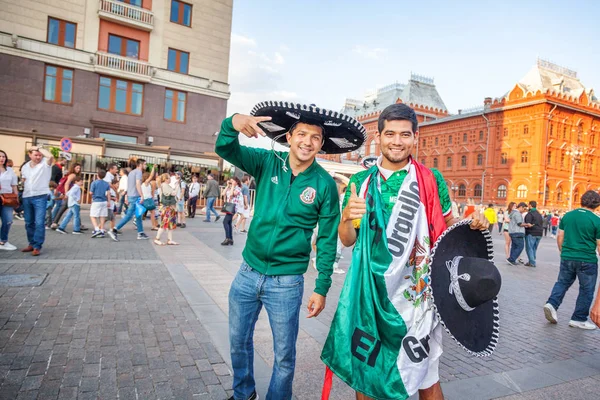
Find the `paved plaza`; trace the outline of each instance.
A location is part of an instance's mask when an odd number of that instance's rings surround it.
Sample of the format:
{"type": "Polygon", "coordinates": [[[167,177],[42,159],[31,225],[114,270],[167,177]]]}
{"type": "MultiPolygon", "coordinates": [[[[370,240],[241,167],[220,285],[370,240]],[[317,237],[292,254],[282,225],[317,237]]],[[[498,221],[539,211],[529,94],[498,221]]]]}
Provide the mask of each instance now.
{"type": "MultiPolygon", "coordinates": [[[[188,222],[188,228],[174,232],[180,247],[156,247],[149,241],[136,241],[133,225],[125,227],[121,243],[114,243],[109,238],[92,240],[89,235],[62,235],[48,230],[43,254],[37,258],[18,252],[0,252],[0,274],[47,274],[42,285],[31,287],[0,287],[0,399],[225,399],[231,395],[231,376],[228,357],[227,302],[228,288],[239,266],[245,235],[235,235],[235,246],[220,247],[224,235],[221,223],[206,224],[197,218],[188,222]]],[[[558,252],[553,238],[544,238],[538,251],[538,268],[514,267],[504,262],[503,239],[495,233],[496,262],[502,274],[500,343],[492,358],[471,357],[446,336],[439,370],[446,399],[597,399],[600,385],[600,331],[589,332],[567,327],[577,293],[576,286],[568,293],[558,313],[559,325],[550,325],[544,318],[542,310],[558,272],[558,252]]],[[[297,399],[319,399],[324,372],[319,356],[331,322],[345,275],[335,275],[325,311],[317,319],[306,319],[306,303],[314,287],[316,273],[311,267],[305,277],[305,298],[301,320],[294,394],[297,399]]],[[[273,360],[271,335],[266,315],[263,311],[255,332],[255,372],[259,395],[265,396],[273,360]]],[[[10,242],[20,247],[26,245],[23,221],[14,221],[10,242]]],[[[332,399],[353,399],[353,391],[335,378],[332,399]]],[[[351,252],[346,249],[341,265],[348,270],[351,252]]],[[[85,212],[82,221],[89,221],[85,212]]]]}

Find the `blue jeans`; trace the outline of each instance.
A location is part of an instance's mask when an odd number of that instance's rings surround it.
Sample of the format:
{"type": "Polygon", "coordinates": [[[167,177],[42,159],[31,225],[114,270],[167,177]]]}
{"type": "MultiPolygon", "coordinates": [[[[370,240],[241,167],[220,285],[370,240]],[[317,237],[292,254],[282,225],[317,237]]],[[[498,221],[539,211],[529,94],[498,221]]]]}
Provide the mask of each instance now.
{"type": "MultiPolygon", "coordinates": [[[[135,205],[140,199],[139,195],[138,197],[128,197],[129,205],[125,217],[121,219],[119,223],[116,227],[116,229],[121,230],[123,226],[125,226],[135,215],[135,209],[136,209],[135,205]]],[[[144,232],[143,225],[141,217],[136,217],[136,225],[138,234],[144,232]]]]}
{"type": "Polygon", "coordinates": [[[511,244],[509,262],[515,263],[523,250],[525,245],[524,242],[524,233],[512,233],[508,235],[510,235],[511,239],[511,244]]]}
{"type": "Polygon", "coordinates": [[[565,260],[561,259],[558,279],[553,288],[550,297],[547,302],[551,304],[555,309],[559,308],[567,291],[574,282],[576,277],[579,281],[579,293],[576,302],[576,306],[571,318],[572,320],[582,322],[587,321],[594,293],[598,272],[598,264],[579,261],[565,260]]]}
{"type": "Polygon", "coordinates": [[[215,210],[214,205],[216,198],[214,197],[209,197],[208,199],[207,197],[206,210],[206,221],[210,221],[211,212],[215,214],[215,218],[219,216],[218,212],[215,210]]]}
{"type": "Polygon", "coordinates": [[[23,206],[26,230],[28,240],[29,244],[35,249],[41,249],[45,240],[45,218],[47,202],[47,195],[36,196],[23,198],[23,206]]]}
{"type": "Polygon", "coordinates": [[[303,293],[304,276],[297,275],[266,276],[253,269],[244,260],[233,282],[229,294],[229,329],[232,365],[234,374],[233,381],[234,399],[239,400],[247,400],[255,390],[255,383],[253,374],[254,356],[253,336],[255,325],[263,304],[268,314],[273,337],[274,355],[274,365],[269,388],[266,399],[288,400],[292,398],[292,383],[294,375],[296,356],[296,344],[299,328],[299,316],[303,293]]]}
{"type": "Polygon", "coordinates": [[[119,200],[119,203],[116,214],[120,214],[122,211],[124,206],[126,210],[128,207],[126,203],[125,205],[125,195],[122,195],[119,200]]]}
{"type": "Polygon", "coordinates": [[[79,232],[81,227],[80,218],[80,204],[74,204],[73,206],[68,208],[68,210],[61,223],[59,227],[61,230],[65,230],[66,226],[70,221],[72,217],[74,218],[73,229],[74,232],[79,232]]]}
{"type": "Polygon", "coordinates": [[[67,201],[66,200],[60,199],[55,199],[54,201],[54,205],[51,214],[51,219],[50,224],[55,219],[63,203],[63,201],[67,201]]]}
{"type": "Polygon", "coordinates": [[[8,236],[13,220],[13,207],[11,207],[0,205],[0,219],[2,224],[0,228],[0,242],[8,242],[8,236]]]}
{"type": "Polygon", "coordinates": [[[526,252],[528,257],[529,263],[533,266],[537,265],[536,264],[536,254],[541,238],[541,236],[526,235],[526,252]]]}

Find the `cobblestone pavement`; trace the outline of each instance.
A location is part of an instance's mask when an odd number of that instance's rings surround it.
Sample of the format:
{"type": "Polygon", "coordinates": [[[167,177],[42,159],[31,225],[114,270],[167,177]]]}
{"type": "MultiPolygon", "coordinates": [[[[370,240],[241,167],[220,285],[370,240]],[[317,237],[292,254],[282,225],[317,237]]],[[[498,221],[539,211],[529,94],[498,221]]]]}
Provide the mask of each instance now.
{"type": "MultiPolygon", "coordinates": [[[[231,389],[231,377],[228,367],[211,342],[210,338],[149,241],[137,241],[133,225],[126,227],[120,243],[114,243],[108,238],[91,240],[90,235],[63,235],[47,230],[47,239],[41,256],[36,258],[18,251],[0,253],[0,274],[47,273],[46,281],[39,287],[0,287],[0,399],[7,399],[215,399],[222,400],[227,397],[226,389],[231,389]]],[[[10,234],[10,241],[21,248],[26,245],[23,222],[15,221],[10,234]]]]}

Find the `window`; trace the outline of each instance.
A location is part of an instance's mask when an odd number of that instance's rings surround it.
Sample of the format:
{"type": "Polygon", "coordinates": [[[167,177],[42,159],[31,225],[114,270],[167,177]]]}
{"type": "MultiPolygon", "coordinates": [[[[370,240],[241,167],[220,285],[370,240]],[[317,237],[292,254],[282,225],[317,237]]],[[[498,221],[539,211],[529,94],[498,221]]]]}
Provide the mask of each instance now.
{"type": "Polygon", "coordinates": [[[167,120],[179,122],[185,122],[186,108],[186,93],[169,89],[167,89],[166,92],[165,99],[164,118],[167,120]]]}
{"type": "Polygon", "coordinates": [[[557,187],[557,202],[562,202],[562,198],[563,194],[562,186],[561,185],[558,189],[557,187]]]}
{"type": "Polygon", "coordinates": [[[110,34],[109,35],[108,52],[112,54],[120,55],[120,56],[132,58],[139,59],[139,54],[140,42],[136,40],[126,38],[110,34]]]}
{"type": "Polygon", "coordinates": [[[45,68],[44,99],[46,101],[62,104],[72,104],[73,78],[73,70],[64,68],[47,65],[45,68]]]}
{"type": "Polygon", "coordinates": [[[112,78],[104,77],[100,77],[98,104],[98,108],[103,110],[136,115],[142,115],[143,91],[143,85],[138,83],[112,78]]]}
{"type": "Polygon", "coordinates": [[[189,59],[189,53],[178,50],[172,49],[168,49],[168,70],[180,73],[186,74],[188,73],[189,59]]]}
{"type": "Polygon", "coordinates": [[[552,137],[553,135],[553,125],[554,124],[550,123],[549,132],[549,136],[552,137]]]}
{"type": "Polygon", "coordinates": [[[589,172],[592,173],[594,172],[594,159],[590,159],[589,164],[589,172]]]}
{"type": "Polygon", "coordinates": [[[503,185],[499,185],[497,189],[497,197],[500,199],[505,199],[507,195],[507,189],[506,185],[505,185],[501,184],[503,185]]]}
{"type": "Polygon", "coordinates": [[[583,140],[583,125],[580,124],[577,129],[577,134],[578,140],[579,142],[583,140]]]}
{"type": "Polygon", "coordinates": [[[474,197],[482,197],[482,186],[480,184],[476,184],[474,188],[474,197]]]}
{"type": "Polygon", "coordinates": [[[506,137],[508,136],[508,128],[503,128],[503,136],[506,137]]]}
{"type": "Polygon", "coordinates": [[[526,151],[522,151],[521,154],[521,163],[527,163],[528,161],[528,152],[526,151]]]}
{"type": "Polygon", "coordinates": [[[527,187],[523,184],[521,185],[519,185],[517,189],[517,193],[516,197],[520,199],[523,199],[527,197],[527,193],[528,191],[527,187]]]}
{"type": "Polygon", "coordinates": [[[527,124],[525,124],[523,130],[523,134],[525,135],[529,134],[529,128],[527,124]]]}
{"type": "Polygon", "coordinates": [[[447,158],[447,162],[446,164],[447,168],[452,168],[452,157],[450,156],[448,157],[447,158]]]}
{"type": "Polygon", "coordinates": [[[438,147],[438,138],[436,137],[434,141],[436,147],[437,145],[438,147]]]}
{"type": "Polygon", "coordinates": [[[567,128],[565,125],[563,128],[563,139],[566,139],[567,135],[567,128]]]}
{"type": "Polygon", "coordinates": [[[461,167],[466,167],[467,165],[467,159],[466,155],[462,155],[461,158],[461,167]]]}
{"type": "Polygon", "coordinates": [[[561,153],[560,166],[563,167],[565,166],[565,153],[563,152],[561,153]]]}
{"type": "Polygon", "coordinates": [[[505,153],[501,153],[501,160],[500,160],[502,165],[506,165],[508,160],[508,158],[507,153],[503,152],[505,153]]]}
{"type": "Polygon", "coordinates": [[[190,27],[191,23],[192,5],[181,2],[182,1],[172,0],[171,5],[171,10],[170,21],[176,23],[190,27]]]}
{"type": "Polygon", "coordinates": [[[595,133],[592,133],[590,136],[590,145],[594,145],[595,143],[595,133]]]}
{"type": "Polygon", "coordinates": [[[468,139],[468,137],[467,133],[464,133],[463,136],[463,143],[467,143],[468,139]]]}
{"type": "Polygon", "coordinates": [[[77,24],[69,22],[50,17],[48,19],[48,23],[47,42],[61,46],[75,48],[76,36],[76,30],[77,24]]]}
{"type": "Polygon", "coordinates": [[[484,133],[483,131],[479,131],[479,139],[480,141],[484,139],[484,133]]]}
{"type": "Polygon", "coordinates": [[[478,166],[482,166],[483,164],[483,156],[482,154],[478,154],[477,157],[477,164],[478,166]]]}
{"type": "Polygon", "coordinates": [[[118,1],[130,4],[138,7],[142,7],[142,0],[116,0],[118,1]]]}
{"type": "Polygon", "coordinates": [[[434,168],[438,168],[438,158],[434,158],[433,161],[433,166],[434,168]]]}
{"type": "Polygon", "coordinates": [[[549,150],[547,154],[547,163],[549,166],[552,162],[552,151],[549,150]]]}
{"type": "Polygon", "coordinates": [[[459,187],[458,192],[458,196],[461,197],[465,197],[466,195],[466,186],[464,184],[460,184],[459,187]]]}
{"type": "Polygon", "coordinates": [[[102,131],[99,135],[100,138],[104,138],[107,141],[126,143],[136,144],[137,143],[137,139],[136,137],[120,135],[107,133],[102,133],[102,131]]]}
{"type": "Polygon", "coordinates": [[[578,204],[580,203],[579,190],[580,189],[576,189],[573,194],[573,202],[574,204],[578,204]]]}
{"type": "Polygon", "coordinates": [[[422,142],[422,146],[425,147],[426,147],[426,139],[423,139],[422,142]]]}
{"type": "Polygon", "coordinates": [[[448,144],[451,145],[452,143],[452,136],[449,136],[448,139],[448,144]]]}

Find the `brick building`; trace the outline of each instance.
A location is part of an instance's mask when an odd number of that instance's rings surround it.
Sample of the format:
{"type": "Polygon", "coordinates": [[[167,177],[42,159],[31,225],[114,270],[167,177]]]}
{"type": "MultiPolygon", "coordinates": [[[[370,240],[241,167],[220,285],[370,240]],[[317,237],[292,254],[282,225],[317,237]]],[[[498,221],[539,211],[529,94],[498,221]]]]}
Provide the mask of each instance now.
{"type": "MultiPolygon", "coordinates": [[[[420,137],[415,156],[430,167],[436,167],[443,173],[453,197],[462,204],[471,198],[477,203],[504,205],[510,201],[536,200],[541,207],[551,209],[567,209],[578,205],[582,194],[589,189],[600,190],[599,164],[600,118],[600,102],[591,88],[586,88],[579,79],[576,72],[539,59],[535,66],[503,96],[495,99],[486,98],[482,108],[461,111],[457,114],[420,122],[420,137]]],[[[358,118],[373,136],[377,130],[377,115],[358,118]]],[[[370,137],[366,143],[366,155],[373,154],[370,137]]]]}
{"type": "Polygon", "coordinates": [[[133,145],[172,149],[193,154],[213,151],[216,131],[225,115],[229,95],[228,74],[232,10],[232,0],[78,0],[45,2],[9,0],[0,0],[0,129],[38,132],[42,135],[96,138],[133,145]]]}

